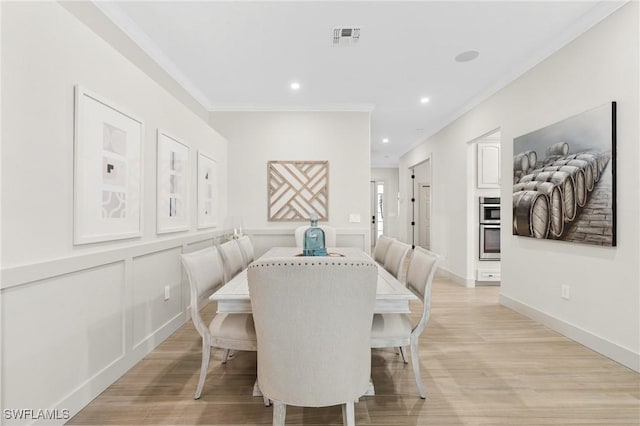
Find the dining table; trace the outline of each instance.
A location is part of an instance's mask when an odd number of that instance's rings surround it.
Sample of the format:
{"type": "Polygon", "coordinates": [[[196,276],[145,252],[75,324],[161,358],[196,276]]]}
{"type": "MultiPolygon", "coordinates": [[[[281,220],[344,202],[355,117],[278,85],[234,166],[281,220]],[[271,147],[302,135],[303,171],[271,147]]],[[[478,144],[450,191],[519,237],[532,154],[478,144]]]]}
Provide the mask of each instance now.
{"type": "MultiPolygon", "coordinates": [[[[376,300],[373,313],[410,313],[410,302],[419,299],[406,286],[382,266],[378,264],[376,300]]],[[[246,268],[212,294],[209,299],[217,302],[217,313],[231,314],[236,313],[252,313],[251,303],[248,285],[247,269],[246,268]]],[[[328,257],[342,257],[346,259],[375,261],[365,252],[359,248],[347,247],[327,248],[328,257]]],[[[302,256],[302,249],[295,247],[272,247],[258,259],[295,257],[302,256]]],[[[253,395],[257,397],[263,396],[256,381],[253,390],[253,395]]],[[[365,396],[375,395],[375,389],[371,381],[365,396]]]]}
{"type": "MultiPolygon", "coordinates": [[[[374,313],[410,313],[410,301],[418,299],[405,285],[383,267],[378,265],[378,273],[376,299],[374,313]]],[[[217,313],[251,313],[252,311],[248,286],[247,269],[243,270],[210,296],[210,300],[217,302],[217,313]]],[[[347,259],[360,260],[374,260],[361,249],[350,247],[341,247],[327,249],[328,256],[343,257],[347,259]]],[[[302,249],[294,247],[273,247],[263,254],[260,259],[302,256],[302,249]]]]}

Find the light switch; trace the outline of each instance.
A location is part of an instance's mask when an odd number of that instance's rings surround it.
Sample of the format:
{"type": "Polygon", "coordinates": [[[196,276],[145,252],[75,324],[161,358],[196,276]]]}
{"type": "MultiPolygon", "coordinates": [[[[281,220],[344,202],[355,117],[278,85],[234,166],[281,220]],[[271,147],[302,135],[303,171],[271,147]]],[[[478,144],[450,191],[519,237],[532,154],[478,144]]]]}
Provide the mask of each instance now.
{"type": "Polygon", "coordinates": [[[350,214],[349,217],[349,222],[354,223],[360,223],[361,221],[360,214],[350,214]]]}

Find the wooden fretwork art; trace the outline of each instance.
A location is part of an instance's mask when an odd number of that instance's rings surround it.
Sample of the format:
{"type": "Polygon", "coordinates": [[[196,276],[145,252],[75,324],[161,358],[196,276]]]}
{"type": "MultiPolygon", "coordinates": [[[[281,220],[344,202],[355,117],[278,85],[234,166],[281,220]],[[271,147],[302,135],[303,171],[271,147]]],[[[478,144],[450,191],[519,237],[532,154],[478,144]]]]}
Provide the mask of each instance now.
{"type": "Polygon", "coordinates": [[[269,221],[305,221],[309,220],[311,212],[316,212],[320,220],[328,221],[328,194],[329,166],[328,161],[269,161],[268,166],[268,177],[269,211],[268,215],[269,221]]]}

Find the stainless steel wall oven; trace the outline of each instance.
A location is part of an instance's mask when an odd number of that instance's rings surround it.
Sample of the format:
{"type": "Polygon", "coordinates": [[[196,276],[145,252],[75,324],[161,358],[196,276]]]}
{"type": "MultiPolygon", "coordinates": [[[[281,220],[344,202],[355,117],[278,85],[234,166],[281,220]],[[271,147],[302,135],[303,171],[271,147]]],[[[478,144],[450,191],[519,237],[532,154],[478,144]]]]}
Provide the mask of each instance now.
{"type": "Polygon", "coordinates": [[[500,197],[480,197],[479,200],[480,213],[479,218],[479,260],[500,260],[500,197]]]}

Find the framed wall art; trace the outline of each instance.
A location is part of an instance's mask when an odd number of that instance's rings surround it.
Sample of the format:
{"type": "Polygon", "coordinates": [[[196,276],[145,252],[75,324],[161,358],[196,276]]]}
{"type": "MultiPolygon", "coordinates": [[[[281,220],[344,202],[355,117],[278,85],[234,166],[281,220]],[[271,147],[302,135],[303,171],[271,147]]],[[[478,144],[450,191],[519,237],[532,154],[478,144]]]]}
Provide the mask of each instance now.
{"type": "Polygon", "coordinates": [[[328,161],[269,161],[268,166],[268,221],[308,221],[312,212],[317,213],[319,220],[328,221],[328,199],[329,165],[328,161]]]}
{"type": "Polygon", "coordinates": [[[616,246],[616,103],[612,102],[576,115],[514,139],[513,220],[513,235],[605,246],[616,246]]]}
{"type": "Polygon", "coordinates": [[[198,229],[204,228],[215,227],[217,224],[217,167],[216,161],[199,151],[197,164],[198,172],[197,189],[198,197],[197,201],[198,207],[198,229]]]}
{"type": "Polygon", "coordinates": [[[141,236],[141,206],[143,122],[114,104],[80,86],[75,86],[74,173],[74,244],[82,244],[136,237],[141,236]]]}
{"type": "Polygon", "coordinates": [[[157,136],[157,234],[189,230],[189,199],[188,195],[190,170],[189,163],[190,148],[162,130],[158,129],[157,136]]]}

